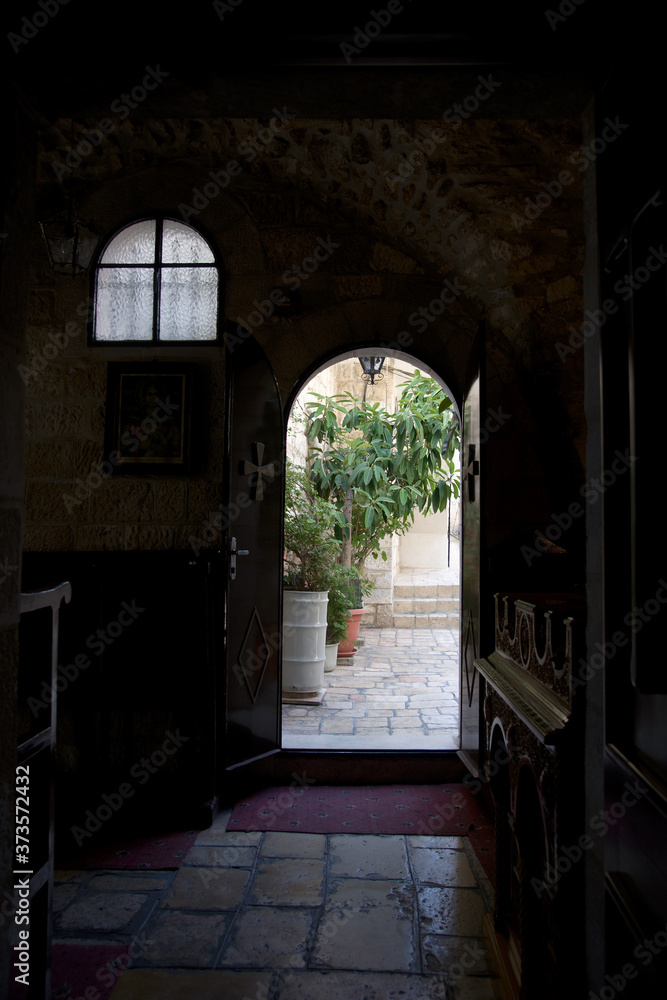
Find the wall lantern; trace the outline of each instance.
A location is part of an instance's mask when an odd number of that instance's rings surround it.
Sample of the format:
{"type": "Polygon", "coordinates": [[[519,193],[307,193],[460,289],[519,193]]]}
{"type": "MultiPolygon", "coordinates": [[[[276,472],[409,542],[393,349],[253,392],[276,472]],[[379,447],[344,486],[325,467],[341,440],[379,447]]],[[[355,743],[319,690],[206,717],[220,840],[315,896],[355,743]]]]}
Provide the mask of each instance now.
{"type": "Polygon", "coordinates": [[[376,381],[380,381],[385,377],[381,371],[385,358],[373,356],[363,356],[359,358],[362,369],[362,379],[373,386],[376,381]]]}
{"type": "Polygon", "coordinates": [[[75,275],[85,272],[90,265],[99,237],[78,220],[71,197],[68,201],[68,209],[49,222],[40,222],[40,226],[48,251],[52,269],[55,273],[75,275]]]}

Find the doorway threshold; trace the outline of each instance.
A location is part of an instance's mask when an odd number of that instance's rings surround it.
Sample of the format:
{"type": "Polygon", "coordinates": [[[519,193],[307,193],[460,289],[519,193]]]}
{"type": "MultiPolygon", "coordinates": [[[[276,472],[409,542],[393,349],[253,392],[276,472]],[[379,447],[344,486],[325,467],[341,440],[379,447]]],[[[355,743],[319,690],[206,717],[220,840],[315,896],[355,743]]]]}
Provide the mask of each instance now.
{"type": "Polygon", "coordinates": [[[275,785],[289,785],[298,777],[310,783],[324,785],[361,784],[375,785],[386,784],[432,784],[463,781],[468,771],[455,750],[438,751],[352,750],[321,751],[313,750],[283,750],[271,758],[273,769],[272,780],[275,785]]]}
{"type": "Polygon", "coordinates": [[[288,751],[391,751],[400,753],[410,751],[430,751],[435,752],[458,751],[459,747],[458,733],[454,731],[420,733],[412,731],[409,735],[393,732],[384,729],[376,732],[357,734],[336,733],[305,735],[290,734],[283,742],[282,749],[288,751]]]}

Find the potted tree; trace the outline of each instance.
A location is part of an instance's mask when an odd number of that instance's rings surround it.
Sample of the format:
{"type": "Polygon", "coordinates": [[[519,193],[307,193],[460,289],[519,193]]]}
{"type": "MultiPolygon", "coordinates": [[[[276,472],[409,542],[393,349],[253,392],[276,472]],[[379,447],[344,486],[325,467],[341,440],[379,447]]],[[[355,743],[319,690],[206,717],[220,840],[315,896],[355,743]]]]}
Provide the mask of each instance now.
{"type": "Polygon", "coordinates": [[[357,651],[356,642],[358,638],[361,620],[365,612],[362,600],[362,593],[367,594],[371,592],[373,588],[372,582],[363,580],[355,569],[351,568],[349,577],[343,585],[343,594],[347,609],[347,626],[343,637],[339,645],[338,656],[343,657],[352,657],[357,651]]]}
{"type": "Polygon", "coordinates": [[[332,567],[328,602],[325,665],[325,672],[335,668],[339,652],[339,646],[346,639],[351,621],[349,612],[350,600],[350,586],[357,578],[355,570],[337,565],[332,567]]]}
{"type": "MultiPolygon", "coordinates": [[[[285,529],[285,566],[283,596],[283,695],[307,695],[320,690],[323,684],[327,622],[328,593],[340,578],[338,562],[341,544],[335,537],[334,529],[341,516],[333,503],[318,496],[304,471],[288,461],[286,472],[285,529]]],[[[332,619],[333,634],[341,621],[332,619]]]]}

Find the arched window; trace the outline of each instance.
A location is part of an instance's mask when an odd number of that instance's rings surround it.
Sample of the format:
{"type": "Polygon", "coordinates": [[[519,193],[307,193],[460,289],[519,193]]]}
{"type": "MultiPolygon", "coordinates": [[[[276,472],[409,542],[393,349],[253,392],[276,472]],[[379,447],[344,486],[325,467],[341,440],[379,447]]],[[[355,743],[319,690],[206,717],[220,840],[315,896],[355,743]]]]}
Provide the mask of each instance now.
{"type": "Polygon", "coordinates": [[[95,271],[94,313],[92,340],[97,343],[121,342],[212,342],[218,337],[219,272],[212,249],[202,235],[190,226],[170,218],[150,218],[130,224],[115,234],[101,253],[95,271]]]}

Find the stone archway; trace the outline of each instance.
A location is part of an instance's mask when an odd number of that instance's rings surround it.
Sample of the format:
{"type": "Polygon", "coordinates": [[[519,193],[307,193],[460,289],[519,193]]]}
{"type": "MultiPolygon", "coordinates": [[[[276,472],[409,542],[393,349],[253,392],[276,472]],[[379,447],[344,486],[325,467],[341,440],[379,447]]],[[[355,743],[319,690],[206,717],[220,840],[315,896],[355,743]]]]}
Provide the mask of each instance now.
{"type": "MultiPolygon", "coordinates": [[[[386,561],[367,559],[364,573],[378,588],[365,598],[361,648],[354,658],[339,660],[335,672],[325,673],[323,702],[315,705],[294,704],[298,696],[283,703],[283,749],[370,750],[413,750],[456,751],[459,745],[459,632],[458,599],[460,584],[460,564],[457,558],[449,570],[444,562],[428,571],[408,570],[398,561],[398,537],[385,546],[386,561]]],[[[362,384],[358,359],[364,345],[317,363],[299,380],[286,410],[287,448],[304,465],[308,450],[305,434],[301,451],[295,449],[289,429],[289,411],[303,398],[299,396],[308,386],[327,396],[362,384]]],[[[367,348],[382,351],[387,379],[377,386],[370,400],[392,410],[397,391],[393,381],[405,381],[406,369],[422,368],[423,363],[410,353],[393,348],[367,348]],[[391,363],[401,366],[398,376],[391,363]]],[[[441,375],[429,367],[428,373],[452,399],[453,394],[441,375]]],[[[460,421],[460,407],[454,400],[453,408],[460,421]]]]}

